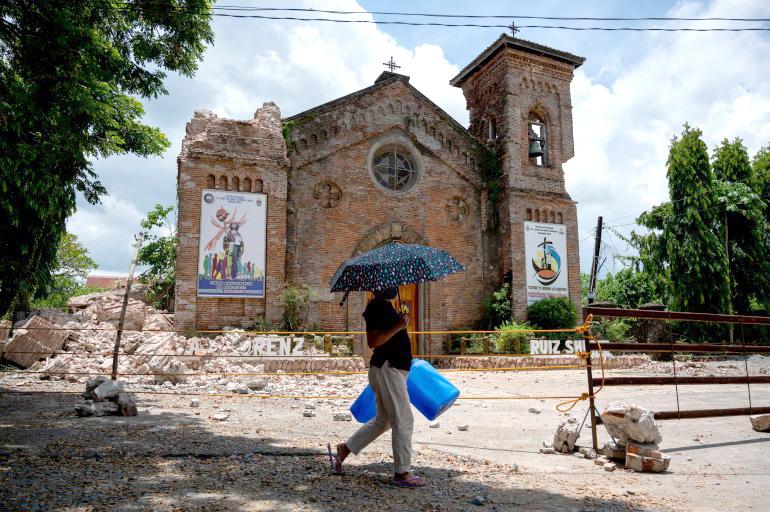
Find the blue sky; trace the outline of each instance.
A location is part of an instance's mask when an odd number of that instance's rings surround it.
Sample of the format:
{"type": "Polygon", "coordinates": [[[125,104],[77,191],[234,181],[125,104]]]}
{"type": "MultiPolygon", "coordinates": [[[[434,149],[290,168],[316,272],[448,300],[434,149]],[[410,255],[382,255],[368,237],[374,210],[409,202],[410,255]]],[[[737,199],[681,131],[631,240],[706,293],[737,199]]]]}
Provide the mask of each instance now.
{"type": "MultiPolygon", "coordinates": [[[[132,237],[145,213],[157,203],[175,204],[176,162],[185,126],[195,110],[204,109],[235,119],[248,119],[264,101],[275,101],[287,116],[371,84],[383,68],[381,63],[393,55],[413,84],[463,124],[468,123],[462,92],[447,85],[450,78],[500,35],[500,29],[343,25],[315,22],[214,19],[215,40],[194,79],[168,76],[168,96],[145,102],[147,123],[161,128],[173,144],[164,156],[145,159],[132,156],[114,157],[94,163],[110,194],[98,206],[83,203],[68,224],[100,265],[99,273],[125,274],[130,262],[132,237]]],[[[669,141],[686,121],[703,129],[709,148],[725,137],[742,137],[752,153],[770,142],[770,35],[766,33],[667,33],[581,32],[524,28],[517,36],[586,57],[586,63],[577,71],[572,87],[576,156],[564,165],[568,192],[577,200],[581,235],[581,268],[590,268],[591,233],[598,214],[625,233],[637,213],[666,198],[665,163],[669,141]]],[[[770,17],[770,2],[763,0],[643,1],[440,2],[297,0],[281,5],[332,9],[559,16],[693,16],[770,17]]],[[[626,252],[625,244],[608,233],[606,270],[613,270],[612,254],[626,252]]],[[[267,6],[264,2],[242,0],[220,4],[267,6]]],[[[518,20],[517,25],[568,23],[518,20]]]]}

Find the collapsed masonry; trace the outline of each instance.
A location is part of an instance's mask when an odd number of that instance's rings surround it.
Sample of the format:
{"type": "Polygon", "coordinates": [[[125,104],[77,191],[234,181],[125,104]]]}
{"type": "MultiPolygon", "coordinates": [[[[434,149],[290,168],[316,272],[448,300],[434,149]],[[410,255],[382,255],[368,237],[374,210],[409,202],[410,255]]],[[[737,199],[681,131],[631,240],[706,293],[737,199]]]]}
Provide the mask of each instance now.
{"type": "MultiPolygon", "coordinates": [[[[170,317],[136,299],[130,299],[126,311],[118,373],[125,382],[146,384],[181,383],[191,378],[215,378],[234,373],[246,373],[306,371],[364,371],[363,359],[349,357],[317,357],[327,355],[300,339],[284,336],[250,334],[240,330],[232,330],[214,337],[186,336],[174,331],[170,317]],[[286,346],[309,357],[261,357],[286,346]]],[[[106,292],[91,297],[87,306],[71,314],[53,310],[42,311],[26,321],[18,322],[11,338],[3,341],[0,336],[0,358],[28,371],[27,375],[43,379],[85,383],[97,376],[110,374],[112,367],[112,355],[123,298],[106,292]]],[[[335,347],[334,355],[347,356],[346,347],[335,347]]],[[[9,325],[0,325],[0,331],[8,331],[9,325]]],[[[318,343],[323,347],[323,340],[319,338],[318,343]]]]}

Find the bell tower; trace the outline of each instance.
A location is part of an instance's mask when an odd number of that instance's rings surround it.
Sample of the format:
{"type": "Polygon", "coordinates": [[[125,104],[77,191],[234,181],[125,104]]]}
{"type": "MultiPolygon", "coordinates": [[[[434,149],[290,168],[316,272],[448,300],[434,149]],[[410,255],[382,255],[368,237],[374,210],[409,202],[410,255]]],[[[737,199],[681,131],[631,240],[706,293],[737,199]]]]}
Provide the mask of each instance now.
{"type": "Polygon", "coordinates": [[[489,206],[494,229],[489,230],[494,254],[489,261],[496,260],[500,281],[508,271],[511,276],[513,317],[518,320],[525,320],[527,306],[540,298],[567,295],[580,311],[580,274],[576,204],[566,191],[562,164],[574,156],[574,150],[570,85],[575,69],[585,61],[582,57],[503,34],[449,82],[463,90],[470,116],[470,132],[497,155],[501,174],[497,184],[498,192],[489,206]],[[532,239],[531,230],[537,230],[541,242],[539,252],[532,239]],[[548,277],[556,272],[556,282],[548,277]]]}

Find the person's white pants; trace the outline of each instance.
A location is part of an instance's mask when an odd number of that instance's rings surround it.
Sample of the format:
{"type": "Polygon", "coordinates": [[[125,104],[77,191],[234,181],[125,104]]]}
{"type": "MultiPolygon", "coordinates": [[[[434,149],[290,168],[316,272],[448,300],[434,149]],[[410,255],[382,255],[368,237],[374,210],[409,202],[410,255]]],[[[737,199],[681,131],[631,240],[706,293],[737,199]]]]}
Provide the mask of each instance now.
{"type": "Polygon", "coordinates": [[[392,428],[392,445],[394,461],[394,473],[399,474],[409,472],[411,468],[413,418],[406,385],[408,371],[393,368],[386,361],[381,368],[371,366],[368,373],[369,383],[376,396],[376,416],[357,430],[345,443],[352,453],[357,454],[386,431],[392,428]]]}

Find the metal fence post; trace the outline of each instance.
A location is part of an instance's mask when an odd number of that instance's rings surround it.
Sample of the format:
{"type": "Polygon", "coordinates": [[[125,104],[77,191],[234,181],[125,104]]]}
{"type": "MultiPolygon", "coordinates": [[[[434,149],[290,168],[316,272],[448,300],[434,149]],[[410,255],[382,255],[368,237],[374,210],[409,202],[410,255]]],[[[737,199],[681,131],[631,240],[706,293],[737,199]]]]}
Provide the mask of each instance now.
{"type": "Polygon", "coordinates": [[[588,386],[589,402],[589,413],[591,421],[592,439],[592,445],[594,450],[598,452],[597,428],[596,419],[596,413],[594,395],[593,379],[592,374],[592,363],[590,342],[592,338],[590,333],[590,329],[584,331],[584,340],[587,354],[586,361],[586,366],[588,386]]]}

